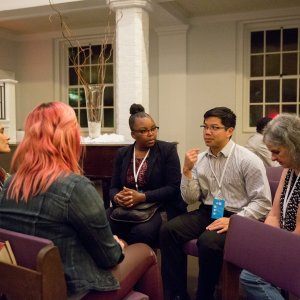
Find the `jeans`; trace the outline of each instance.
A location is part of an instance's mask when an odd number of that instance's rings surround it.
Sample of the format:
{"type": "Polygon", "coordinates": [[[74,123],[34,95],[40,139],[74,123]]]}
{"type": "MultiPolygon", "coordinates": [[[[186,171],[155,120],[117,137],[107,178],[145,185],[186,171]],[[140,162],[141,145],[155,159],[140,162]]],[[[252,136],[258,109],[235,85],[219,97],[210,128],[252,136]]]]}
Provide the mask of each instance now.
{"type": "Polygon", "coordinates": [[[284,300],[278,288],[267,282],[264,279],[257,276],[245,270],[243,270],[240,276],[240,282],[242,286],[248,300],[284,300]]]}

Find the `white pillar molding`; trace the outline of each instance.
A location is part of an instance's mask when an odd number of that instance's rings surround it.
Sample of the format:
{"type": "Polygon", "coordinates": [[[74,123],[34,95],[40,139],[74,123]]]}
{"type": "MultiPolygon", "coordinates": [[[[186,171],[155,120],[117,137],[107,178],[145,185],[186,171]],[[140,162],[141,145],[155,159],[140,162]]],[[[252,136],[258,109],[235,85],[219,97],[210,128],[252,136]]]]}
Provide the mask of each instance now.
{"type": "Polygon", "coordinates": [[[178,151],[180,159],[183,159],[186,148],[186,132],[188,116],[186,115],[187,99],[187,37],[188,25],[180,25],[176,26],[171,26],[156,28],[155,30],[158,35],[158,59],[159,63],[158,80],[159,115],[160,139],[179,142],[178,147],[178,151]]]}
{"type": "Polygon", "coordinates": [[[128,124],[129,112],[129,108],[132,103],[141,103],[145,108],[146,112],[149,112],[149,22],[149,17],[148,12],[151,8],[151,1],[147,0],[107,0],[111,9],[115,10],[116,14],[116,34],[115,57],[115,90],[116,112],[116,125],[117,133],[124,135],[126,140],[131,140],[131,136],[128,124]]]}
{"type": "Polygon", "coordinates": [[[10,143],[16,143],[16,107],[15,90],[15,86],[17,82],[16,80],[10,79],[1,79],[0,82],[1,87],[3,87],[3,91],[1,100],[1,108],[0,108],[2,116],[6,116],[2,119],[0,121],[3,126],[4,127],[7,134],[10,138],[10,143]]]}

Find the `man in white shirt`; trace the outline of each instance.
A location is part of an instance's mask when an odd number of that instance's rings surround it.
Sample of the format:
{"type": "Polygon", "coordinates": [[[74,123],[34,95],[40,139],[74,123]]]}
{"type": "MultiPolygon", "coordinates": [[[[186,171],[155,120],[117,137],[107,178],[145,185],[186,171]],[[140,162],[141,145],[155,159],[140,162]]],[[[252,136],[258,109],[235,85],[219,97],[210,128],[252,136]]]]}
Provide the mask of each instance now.
{"type": "Polygon", "coordinates": [[[271,154],[267,147],[263,141],[263,131],[265,127],[272,119],[267,117],[262,117],[264,118],[259,119],[256,125],[256,133],[249,138],[245,146],[248,149],[257,155],[263,162],[266,167],[276,167],[280,166],[278,162],[274,161],[272,161],[271,154]]]}
{"type": "Polygon", "coordinates": [[[160,233],[160,246],[162,257],[162,273],[167,299],[190,299],[187,293],[186,278],[187,260],[182,248],[183,244],[189,240],[197,238],[199,262],[200,267],[198,281],[197,300],[213,300],[214,291],[220,275],[222,265],[224,244],[231,215],[235,213],[255,219],[263,219],[271,208],[271,196],[265,168],[262,162],[255,154],[241,146],[234,143],[231,139],[236,123],[236,116],[231,110],[225,107],[216,107],[204,113],[203,136],[204,140],[209,149],[201,153],[197,148],[189,150],[185,156],[181,186],[182,198],[189,204],[200,201],[199,209],[179,216],[164,224],[160,233]]]}

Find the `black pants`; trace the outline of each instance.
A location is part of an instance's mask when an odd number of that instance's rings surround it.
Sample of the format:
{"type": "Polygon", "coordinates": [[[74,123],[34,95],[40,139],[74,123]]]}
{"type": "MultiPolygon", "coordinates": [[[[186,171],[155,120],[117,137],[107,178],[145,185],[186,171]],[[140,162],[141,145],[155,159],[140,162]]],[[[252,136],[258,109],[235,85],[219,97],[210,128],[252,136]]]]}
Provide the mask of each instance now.
{"type": "MultiPolygon", "coordinates": [[[[214,221],[211,217],[211,206],[201,205],[199,209],[177,217],[162,226],[160,233],[160,246],[162,258],[162,274],[166,295],[171,295],[171,299],[176,295],[180,295],[183,299],[187,297],[187,258],[182,249],[184,243],[192,239],[198,238],[197,247],[198,245],[199,269],[197,299],[206,300],[213,299],[214,290],[219,278],[222,266],[223,256],[223,250],[225,242],[226,234],[219,234],[215,231],[210,231],[206,230],[207,226],[214,221]]],[[[229,217],[233,214],[225,210],[224,216],[229,217]]]]}

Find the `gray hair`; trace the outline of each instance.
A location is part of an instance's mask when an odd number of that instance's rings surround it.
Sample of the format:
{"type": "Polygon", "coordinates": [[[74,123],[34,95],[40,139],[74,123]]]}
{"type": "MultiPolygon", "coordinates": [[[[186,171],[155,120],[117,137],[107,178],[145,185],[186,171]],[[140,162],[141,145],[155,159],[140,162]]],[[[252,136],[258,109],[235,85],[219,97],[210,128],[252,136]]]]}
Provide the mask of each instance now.
{"type": "Polygon", "coordinates": [[[300,119],[298,116],[290,114],[280,114],[267,124],[263,132],[264,138],[263,137],[264,142],[276,146],[283,146],[287,148],[296,167],[300,167],[300,119]]]}

